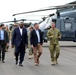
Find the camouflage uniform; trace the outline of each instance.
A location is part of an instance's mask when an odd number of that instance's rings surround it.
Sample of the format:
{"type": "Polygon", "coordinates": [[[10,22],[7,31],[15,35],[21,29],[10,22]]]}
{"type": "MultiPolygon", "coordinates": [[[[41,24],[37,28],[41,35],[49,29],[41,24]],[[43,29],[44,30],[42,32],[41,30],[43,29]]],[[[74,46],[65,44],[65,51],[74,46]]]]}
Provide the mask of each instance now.
{"type": "Polygon", "coordinates": [[[56,28],[53,30],[52,28],[50,29],[49,29],[47,33],[47,37],[49,38],[50,42],[49,50],[50,50],[51,57],[51,61],[55,62],[56,60],[56,63],[60,53],[60,51],[59,38],[61,38],[61,34],[59,30],[56,28]]]}
{"type": "Polygon", "coordinates": [[[30,36],[31,32],[29,30],[28,32],[28,45],[29,51],[29,55],[32,55],[33,53],[33,49],[31,47],[30,40],[30,36]]]}
{"type": "Polygon", "coordinates": [[[12,37],[12,30],[10,30],[10,36],[9,34],[10,38],[9,38],[11,41],[12,37]]]}

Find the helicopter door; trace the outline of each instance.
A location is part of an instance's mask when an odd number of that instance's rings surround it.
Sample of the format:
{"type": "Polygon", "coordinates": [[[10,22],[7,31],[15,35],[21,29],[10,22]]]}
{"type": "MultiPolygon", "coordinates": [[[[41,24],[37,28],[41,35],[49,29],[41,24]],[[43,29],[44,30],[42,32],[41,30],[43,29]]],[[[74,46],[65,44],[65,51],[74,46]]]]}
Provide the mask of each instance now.
{"type": "Polygon", "coordinates": [[[73,31],[72,27],[73,25],[72,20],[68,20],[70,19],[64,21],[64,26],[65,36],[69,38],[69,37],[72,38],[73,37],[72,32],[73,31]]]}
{"type": "Polygon", "coordinates": [[[57,19],[56,24],[56,26],[60,31],[62,35],[62,39],[60,40],[67,41],[73,41],[74,40],[74,36],[75,36],[73,27],[74,25],[73,26],[74,22],[74,21],[75,20],[71,19],[59,18],[61,19],[57,19]]]}

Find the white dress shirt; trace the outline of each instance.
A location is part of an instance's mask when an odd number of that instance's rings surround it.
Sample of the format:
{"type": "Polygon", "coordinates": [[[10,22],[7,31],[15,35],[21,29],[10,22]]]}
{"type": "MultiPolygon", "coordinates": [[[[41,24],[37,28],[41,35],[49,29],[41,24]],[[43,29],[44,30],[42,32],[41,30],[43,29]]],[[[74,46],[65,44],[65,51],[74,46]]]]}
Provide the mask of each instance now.
{"type": "Polygon", "coordinates": [[[38,30],[35,30],[38,38],[38,42],[40,43],[40,35],[38,30]]]}
{"type": "Polygon", "coordinates": [[[22,28],[19,27],[20,33],[22,36],[22,28]]]}

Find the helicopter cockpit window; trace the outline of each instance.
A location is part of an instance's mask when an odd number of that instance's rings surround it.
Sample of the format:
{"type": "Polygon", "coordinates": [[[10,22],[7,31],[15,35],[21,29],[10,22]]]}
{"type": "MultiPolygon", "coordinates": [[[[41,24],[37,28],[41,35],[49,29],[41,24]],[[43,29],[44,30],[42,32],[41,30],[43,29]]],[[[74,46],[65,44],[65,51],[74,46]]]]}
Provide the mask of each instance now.
{"type": "Polygon", "coordinates": [[[72,28],[72,24],[70,23],[65,23],[65,30],[71,30],[72,28]]]}

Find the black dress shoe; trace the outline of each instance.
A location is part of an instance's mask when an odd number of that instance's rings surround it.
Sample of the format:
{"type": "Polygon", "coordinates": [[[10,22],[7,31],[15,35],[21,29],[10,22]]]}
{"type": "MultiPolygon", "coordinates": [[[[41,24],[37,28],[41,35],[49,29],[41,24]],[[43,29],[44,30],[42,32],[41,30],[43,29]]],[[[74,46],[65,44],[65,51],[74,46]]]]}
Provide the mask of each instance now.
{"type": "Polygon", "coordinates": [[[2,62],[3,63],[5,63],[4,59],[2,62]]]}
{"type": "Polygon", "coordinates": [[[18,61],[16,61],[16,66],[18,63],[18,61]]]}
{"type": "Polygon", "coordinates": [[[20,63],[19,66],[23,67],[22,63],[21,65],[20,63]]]}

